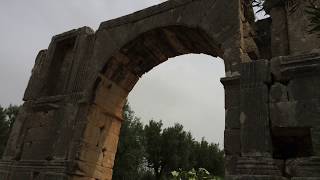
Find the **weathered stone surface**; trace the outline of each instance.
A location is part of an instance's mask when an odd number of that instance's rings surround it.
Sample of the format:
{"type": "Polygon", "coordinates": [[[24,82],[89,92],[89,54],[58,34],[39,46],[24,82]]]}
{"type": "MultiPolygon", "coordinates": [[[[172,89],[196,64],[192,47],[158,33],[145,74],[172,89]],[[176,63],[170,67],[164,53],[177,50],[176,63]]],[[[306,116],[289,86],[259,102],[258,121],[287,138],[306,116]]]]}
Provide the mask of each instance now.
{"type": "Polygon", "coordinates": [[[284,177],[276,176],[260,175],[241,175],[239,176],[226,176],[225,179],[228,180],[288,180],[288,179],[284,177]]]}
{"type": "Polygon", "coordinates": [[[240,92],[240,77],[238,76],[235,76],[231,77],[221,78],[220,82],[224,85],[225,93],[225,107],[226,109],[235,107],[239,107],[240,105],[240,98],[239,100],[240,92]]]}
{"type": "Polygon", "coordinates": [[[320,109],[319,111],[320,104],[319,99],[312,99],[314,100],[306,101],[291,101],[275,103],[270,104],[270,117],[272,124],[272,126],[283,127],[310,127],[319,126],[320,124],[319,120],[320,114],[320,109]]]}
{"type": "Polygon", "coordinates": [[[226,155],[225,162],[225,173],[228,177],[228,175],[233,175],[237,174],[236,167],[237,169],[237,161],[239,157],[240,156],[232,156],[228,155],[227,157],[226,155]]]}
{"type": "Polygon", "coordinates": [[[288,94],[287,87],[284,85],[280,83],[276,83],[272,85],[270,91],[270,101],[271,103],[278,102],[283,102],[288,101],[288,94]]]}
{"type": "Polygon", "coordinates": [[[55,174],[48,174],[44,176],[44,179],[47,180],[67,180],[67,176],[63,175],[55,174]]]}
{"type": "Polygon", "coordinates": [[[291,159],[286,161],[286,173],[290,175],[292,177],[315,177],[319,178],[320,176],[320,161],[319,157],[311,157],[307,158],[303,158],[291,159]]]}
{"type": "Polygon", "coordinates": [[[8,177],[9,173],[7,172],[0,172],[0,179],[8,179],[8,177]]]}
{"type": "Polygon", "coordinates": [[[238,159],[237,164],[237,173],[241,175],[263,175],[282,176],[281,171],[275,162],[275,160],[269,157],[258,156],[256,157],[242,157],[238,159]]]}
{"type": "Polygon", "coordinates": [[[320,85],[319,76],[308,76],[306,77],[296,78],[290,81],[288,87],[288,93],[289,97],[287,97],[291,100],[302,101],[309,100],[317,98],[320,98],[320,93],[319,88],[320,90],[320,85]]]}
{"type": "Polygon", "coordinates": [[[226,179],[247,180],[286,180],[289,175],[293,179],[319,179],[320,138],[319,134],[320,100],[319,82],[320,68],[319,39],[313,35],[305,34],[306,16],[301,10],[305,3],[301,1],[266,0],[266,8],[272,17],[255,23],[250,16],[251,9],[245,6],[246,2],[242,0],[231,1],[219,0],[170,0],[159,5],[122,17],[102,23],[96,32],[87,27],[72,30],[53,37],[48,49],[39,52],[24,98],[25,102],[13,127],[3,158],[0,162],[0,180],[111,180],[122,120],[122,109],[127,96],[141,76],[169,58],[190,53],[203,54],[224,58],[226,77],[221,79],[225,89],[226,128],[225,133],[226,171],[226,179]],[[299,8],[292,13],[288,11],[297,2],[299,8]],[[272,60],[258,60],[264,58],[272,60]]]}
{"type": "MultiPolygon", "coordinates": [[[[305,12],[306,6],[309,6],[310,1],[299,0],[296,0],[286,4],[287,12],[288,34],[290,38],[289,37],[290,54],[296,54],[310,52],[314,49],[316,48],[320,48],[319,38],[318,38],[316,34],[312,34],[308,33],[310,22],[308,18],[308,16],[305,12]]],[[[320,5],[320,1],[311,1],[312,2],[316,5],[320,5]]]]}
{"type": "Polygon", "coordinates": [[[224,148],[226,155],[239,155],[241,154],[240,137],[240,129],[234,129],[230,130],[226,129],[224,134],[224,138],[225,142],[224,143],[224,148]]]}
{"type": "Polygon", "coordinates": [[[264,60],[260,60],[252,63],[243,63],[241,71],[241,103],[240,107],[241,109],[240,115],[241,131],[241,143],[242,155],[247,156],[257,156],[266,155],[270,153],[272,149],[270,139],[269,123],[268,92],[268,86],[264,83],[270,81],[269,74],[269,67],[268,62],[264,60]]]}
{"type": "Polygon", "coordinates": [[[232,108],[226,109],[225,116],[225,125],[227,129],[240,129],[240,108],[238,107],[234,107],[232,108]]]}
{"type": "Polygon", "coordinates": [[[312,140],[313,150],[315,156],[320,156],[320,127],[318,126],[311,128],[311,136],[312,140]]]}
{"type": "Polygon", "coordinates": [[[286,11],[284,6],[279,6],[275,7],[270,10],[270,14],[272,18],[272,22],[271,33],[272,33],[271,40],[271,47],[272,57],[288,55],[289,53],[288,31],[288,27],[286,22],[287,20],[286,15],[286,11]]]}

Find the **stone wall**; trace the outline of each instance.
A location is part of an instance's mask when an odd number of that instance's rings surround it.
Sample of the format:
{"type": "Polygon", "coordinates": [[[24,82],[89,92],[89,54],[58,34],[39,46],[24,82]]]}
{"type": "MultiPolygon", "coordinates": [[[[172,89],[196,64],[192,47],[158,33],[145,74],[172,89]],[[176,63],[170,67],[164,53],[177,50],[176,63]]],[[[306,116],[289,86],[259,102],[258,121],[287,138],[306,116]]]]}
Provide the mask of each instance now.
{"type": "Polygon", "coordinates": [[[53,37],[48,49],[39,51],[24,98],[25,102],[18,116],[9,139],[5,153],[0,162],[0,180],[112,180],[112,172],[122,120],[122,108],[128,94],[143,74],[172,57],[190,53],[203,53],[224,59],[226,75],[221,81],[225,88],[226,126],[225,131],[226,178],[235,180],[262,179],[266,180],[279,179],[319,179],[320,165],[319,157],[320,139],[318,120],[320,109],[318,83],[320,56],[317,52],[319,39],[312,35],[306,34],[302,25],[305,15],[289,14],[288,8],[292,5],[279,0],[269,1],[268,7],[272,19],[262,20],[255,24],[247,17],[245,1],[205,0],[171,0],[166,2],[129,15],[102,23],[96,32],[87,27],[72,30],[53,37]]]}

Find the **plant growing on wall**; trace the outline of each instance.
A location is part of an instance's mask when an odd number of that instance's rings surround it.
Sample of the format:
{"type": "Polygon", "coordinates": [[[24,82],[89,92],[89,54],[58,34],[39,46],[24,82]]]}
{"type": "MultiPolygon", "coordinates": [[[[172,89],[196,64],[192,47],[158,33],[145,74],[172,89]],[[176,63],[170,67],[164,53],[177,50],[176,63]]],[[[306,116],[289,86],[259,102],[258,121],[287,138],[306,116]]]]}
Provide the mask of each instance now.
{"type": "Polygon", "coordinates": [[[309,7],[308,5],[305,11],[308,15],[308,16],[310,23],[310,27],[309,25],[310,29],[308,30],[309,32],[310,33],[314,33],[318,34],[319,38],[320,36],[320,7],[319,7],[312,3],[310,3],[309,7]]]}
{"type": "Polygon", "coordinates": [[[199,168],[198,170],[193,169],[189,171],[184,171],[180,169],[177,171],[172,171],[171,174],[172,176],[172,180],[222,180],[221,178],[217,177],[214,176],[210,174],[207,170],[203,168],[199,168]]]}

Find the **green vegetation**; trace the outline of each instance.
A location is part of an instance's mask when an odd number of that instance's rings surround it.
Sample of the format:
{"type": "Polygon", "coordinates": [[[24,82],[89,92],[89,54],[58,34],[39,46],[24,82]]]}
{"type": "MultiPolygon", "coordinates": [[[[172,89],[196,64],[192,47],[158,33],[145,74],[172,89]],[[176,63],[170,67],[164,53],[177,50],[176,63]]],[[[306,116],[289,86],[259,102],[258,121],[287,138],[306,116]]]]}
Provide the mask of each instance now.
{"type": "Polygon", "coordinates": [[[18,113],[19,107],[10,105],[8,108],[4,108],[0,106],[0,155],[1,157],[3,153],[6,145],[7,140],[9,137],[10,131],[12,127],[18,113]]]}
{"type": "Polygon", "coordinates": [[[307,7],[306,12],[307,13],[309,17],[308,17],[310,22],[310,26],[309,33],[313,33],[318,34],[319,37],[320,35],[320,7],[318,7],[315,5],[311,3],[309,3],[311,4],[307,7]]]}
{"type": "Polygon", "coordinates": [[[134,112],[130,108],[128,104],[124,108],[123,115],[125,120],[121,129],[120,138],[114,169],[113,179],[117,180],[134,179],[158,180],[167,179],[193,179],[186,176],[194,171],[196,175],[203,175],[204,170],[208,171],[207,178],[203,178],[206,176],[196,176],[195,179],[217,179],[216,176],[223,177],[224,175],[224,153],[217,144],[209,143],[203,138],[200,142],[196,141],[192,136],[190,132],[186,132],[181,124],[175,124],[173,127],[163,128],[162,121],[158,121],[150,120],[148,124],[144,126],[140,121],[140,119],[134,116],[134,112]],[[180,175],[176,177],[172,176],[172,172],[176,172],[180,175]],[[198,171],[193,170],[198,168],[198,171]]]}
{"type": "MultiPolygon", "coordinates": [[[[128,104],[124,106],[123,114],[124,120],[121,129],[120,138],[114,168],[113,179],[118,180],[164,180],[168,179],[177,180],[198,180],[210,179],[214,180],[224,176],[224,153],[217,144],[208,143],[204,138],[199,142],[194,139],[190,132],[186,132],[181,124],[176,124],[172,127],[164,128],[162,121],[157,121],[151,120],[147,125],[143,125],[139,118],[136,117],[128,104]]],[[[9,134],[18,113],[19,107],[10,105],[7,109],[0,106],[0,150],[1,156],[4,151],[9,134]]]]}
{"type": "Polygon", "coordinates": [[[210,174],[210,172],[203,168],[199,168],[197,171],[194,169],[193,169],[189,171],[181,171],[183,170],[175,171],[171,172],[172,178],[172,180],[222,180],[222,178],[220,177],[216,177],[210,174]]]}

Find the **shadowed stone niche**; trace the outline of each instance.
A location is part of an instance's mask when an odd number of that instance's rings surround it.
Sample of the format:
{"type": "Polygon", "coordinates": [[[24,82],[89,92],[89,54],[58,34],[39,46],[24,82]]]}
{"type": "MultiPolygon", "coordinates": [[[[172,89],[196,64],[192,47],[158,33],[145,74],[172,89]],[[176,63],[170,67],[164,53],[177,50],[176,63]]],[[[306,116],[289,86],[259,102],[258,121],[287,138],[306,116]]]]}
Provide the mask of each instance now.
{"type": "MultiPolygon", "coordinates": [[[[272,17],[257,22],[253,22],[245,0],[170,0],[163,3],[132,14],[102,23],[97,31],[84,27],[54,36],[48,48],[39,52],[24,97],[24,103],[14,125],[4,153],[0,162],[0,180],[111,180],[113,167],[122,120],[122,108],[128,95],[141,76],[168,59],[180,55],[192,53],[202,53],[224,59],[226,77],[220,78],[225,90],[225,134],[226,180],[320,180],[320,85],[319,77],[320,65],[319,39],[307,33],[296,24],[302,23],[305,17],[291,12],[292,1],[267,0],[266,7],[272,17]],[[299,27],[299,31],[292,30],[299,27]],[[306,42],[301,45],[297,42],[306,42]]],[[[305,3],[299,3],[297,7],[304,7],[305,3]]]]}

